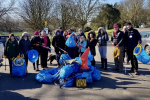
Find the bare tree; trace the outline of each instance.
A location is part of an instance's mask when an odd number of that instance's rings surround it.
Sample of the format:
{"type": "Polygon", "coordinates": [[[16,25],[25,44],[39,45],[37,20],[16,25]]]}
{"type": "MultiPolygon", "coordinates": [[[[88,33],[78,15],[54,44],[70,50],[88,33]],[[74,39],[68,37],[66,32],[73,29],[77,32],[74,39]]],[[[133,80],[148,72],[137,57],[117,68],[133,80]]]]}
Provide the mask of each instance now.
{"type": "Polygon", "coordinates": [[[20,3],[20,9],[19,14],[20,16],[24,21],[27,25],[29,27],[33,30],[40,30],[44,28],[44,21],[46,20],[48,21],[50,17],[50,12],[53,5],[53,4],[52,0],[25,0],[21,2],[20,3]]]}
{"type": "Polygon", "coordinates": [[[14,10],[15,0],[11,0],[9,3],[8,0],[4,0],[0,0],[0,19],[5,15],[14,10]],[[7,1],[8,3],[6,6],[5,2],[7,1]]]}

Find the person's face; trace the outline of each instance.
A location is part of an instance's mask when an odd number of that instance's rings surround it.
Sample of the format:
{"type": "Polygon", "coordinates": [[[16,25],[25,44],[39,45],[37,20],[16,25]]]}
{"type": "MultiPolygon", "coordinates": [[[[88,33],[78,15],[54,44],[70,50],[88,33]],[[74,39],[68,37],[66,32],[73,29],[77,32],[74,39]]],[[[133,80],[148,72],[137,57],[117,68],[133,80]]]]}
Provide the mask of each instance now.
{"type": "Polygon", "coordinates": [[[103,30],[101,30],[101,34],[103,34],[103,30]]]}
{"type": "Polygon", "coordinates": [[[26,40],[27,40],[27,36],[22,37],[26,40]]]}
{"type": "Polygon", "coordinates": [[[82,31],[80,29],[79,32],[80,36],[82,33],[82,31]]]}
{"type": "Polygon", "coordinates": [[[41,33],[41,36],[45,36],[46,34],[43,30],[41,33]]]}
{"type": "Polygon", "coordinates": [[[131,29],[131,25],[127,25],[127,29],[131,29]]]}
{"type": "Polygon", "coordinates": [[[62,31],[62,29],[58,29],[61,31],[62,31]]]}
{"type": "Polygon", "coordinates": [[[68,33],[71,33],[71,30],[68,30],[68,33]]]}
{"type": "Polygon", "coordinates": [[[14,36],[11,36],[11,40],[14,40],[14,36]]]}
{"type": "Polygon", "coordinates": [[[118,27],[114,27],[114,30],[117,31],[118,31],[119,28],[118,27]]]}
{"type": "Polygon", "coordinates": [[[65,35],[68,35],[68,32],[65,32],[65,35]]]}
{"type": "Polygon", "coordinates": [[[58,33],[57,31],[56,35],[60,35],[59,31],[58,33]]]}
{"type": "Polygon", "coordinates": [[[90,34],[90,38],[93,38],[93,34],[90,34]]]}

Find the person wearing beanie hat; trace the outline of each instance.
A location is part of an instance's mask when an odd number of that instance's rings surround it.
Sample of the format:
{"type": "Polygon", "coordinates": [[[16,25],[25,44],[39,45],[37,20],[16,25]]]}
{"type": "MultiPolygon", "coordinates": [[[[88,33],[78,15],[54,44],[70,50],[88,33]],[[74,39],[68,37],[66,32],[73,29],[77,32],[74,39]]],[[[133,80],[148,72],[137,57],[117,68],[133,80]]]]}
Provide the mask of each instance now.
{"type": "Polygon", "coordinates": [[[111,36],[111,41],[113,46],[118,47],[119,51],[119,56],[116,58],[114,58],[115,64],[115,66],[116,68],[112,70],[115,70],[119,72],[122,72],[123,70],[123,60],[124,46],[124,33],[123,32],[119,30],[119,28],[118,24],[114,24],[113,26],[114,30],[111,36]]]}
{"type": "MultiPolygon", "coordinates": [[[[19,42],[20,53],[23,58],[25,59],[26,65],[27,67],[28,65],[28,58],[27,53],[30,49],[31,51],[31,43],[29,37],[29,33],[25,32],[23,32],[22,35],[22,37],[19,42]]],[[[28,72],[26,68],[26,74],[28,72]]]]}
{"type": "Polygon", "coordinates": [[[138,74],[137,70],[138,72],[138,63],[137,59],[133,54],[134,49],[137,45],[142,43],[141,38],[141,36],[139,32],[137,31],[139,30],[137,30],[132,27],[130,22],[129,22],[125,25],[127,26],[127,30],[125,34],[125,42],[126,40],[125,45],[126,50],[127,48],[127,53],[130,60],[131,60],[131,64],[132,66],[130,72],[131,73],[135,73],[137,75],[138,74]]]}
{"type": "Polygon", "coordinates": [[[19,48],[17,40],[14,35],[15,34],[10,34],[9,37],[6,42],[4,50],[4,58],[8,58],[10,70],[10,78],[12,75],[12,62],[13,58],[19,57],[19,48]]]}
{"type": "MultiPolygon", "coordinates": [[[[41,37],[40,36],[38,31],[35,31],[34,34],[33,38],[31,40],[31,48],[38,51],[39,54],[43,53],[42,52],[42,47],[39,45],[42,45],[44,43],[44,39],[41,37]]],[[[35,67],[35,63],[33,63],[33,66],[34,70],[39,71],[39,66],[38,68],[39,62],[39,58],[36,63],[37,67],[36,69],[35,67]]]]}
{"type": "Polygon", "coordinates": [[[65,49],[65,40],[63,36],[61,36],[61,33],[59,29],[58,31],[57,29],[56,34],[53,38],[52,43],[52,45],[55,49],[55,51],[57,55],[57,61],[59,66],[59,55],[65,52],[63,52],[63,51],[58,48],[65,49]]]}

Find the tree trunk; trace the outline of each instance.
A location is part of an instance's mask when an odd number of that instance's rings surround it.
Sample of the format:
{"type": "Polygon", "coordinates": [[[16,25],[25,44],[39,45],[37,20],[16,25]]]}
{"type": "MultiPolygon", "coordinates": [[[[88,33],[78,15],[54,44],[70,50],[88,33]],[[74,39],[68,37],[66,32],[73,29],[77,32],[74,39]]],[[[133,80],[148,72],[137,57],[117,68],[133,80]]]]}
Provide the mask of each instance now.
{"type": "Polygon", "coordinates": [[[105,27],[106,30],[108,30],[108,24],[106,24],[105,27]]]}

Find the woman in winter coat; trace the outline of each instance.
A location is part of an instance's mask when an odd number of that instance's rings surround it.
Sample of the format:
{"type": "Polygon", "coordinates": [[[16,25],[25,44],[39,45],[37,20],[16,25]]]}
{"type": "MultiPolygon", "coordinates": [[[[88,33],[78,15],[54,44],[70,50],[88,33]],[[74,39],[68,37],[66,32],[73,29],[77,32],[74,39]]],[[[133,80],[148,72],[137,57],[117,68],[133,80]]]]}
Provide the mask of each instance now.
{"type": "MultiPolygon", "coordinates": [[[[25,33],[22,33],[22,36],[20,41],[19,42],[20,53],[22,57],[24,57],[26,64],[27,67],[28,65],[28,57],[27,53],[30,49],[31,51],[31,43],[29,39],[29,34],[27,32],[23,32],[25,33]]],[[[27,70],[26,71],[27,73],[27,70]]]]}
{"type": "Polygon", "coordinates": [[[45,31],[43,29],[41,32],[41,36],[44,40],[44,44],[42,45],[46,46],[44,47],[42,49],[41,60],[41,64],[42,68],[47,68],[47,63],[48,53],[49,49],[45,48],[46,47],[49,47],[50,49],[50,40],[48,36],[47,36],[45,31]]]}
{"type": "Polygon", "coordinates": [[[98,30],[98,34],[97,38],[98,44],[97,42],[99,50],[99,51],[101,58],[101,68],[104,68],[104,64],[105,66],[105,70],[107,70],[107,41],[109,40],[108,35],[104,28],[102,27],[101,26],[98,30]]]}
{"type": "Polygon", "coordinates": [[[88,35],[87,46],[90,47],[91,54],[93,55],[93,61],[91,61],[92,65],[95,66],[95,61],[94,57],[96,54],[95,45],[96,47],[97,42],[96,38],[95,40],[96,35],[94,31],[93,32],[92,30],[88,32],[88,35]]]}
{"type": "Polygon", "coordinates": [[[4,57],[7,58],[8,58],[10,70],[10,78],[12,75],[12,62],[13,58],[17,58],[16,57],[20,58],[19,53],[19,48],[17,40],[14,35],[15,34],[10,34],[8,40],[6,42],[4,52],[4,57]]]}
{"type": "MultiPolygon", "coordinates": [[[[39,45],[42,45],[44,42],[43,38],[41,38],[38,31],[35,31],[34,34],[33,38],[31,40],[31,45],[32,49],[37,50],[39,54],[39,56],[42,52],[42,47],[39,45]]],[[[39,58],[36,63],[37,67],[37,70],[35,67],[35,63],[33,63],[33,66],[34,70],[39,71],[39,66],[38,68],[39,62],[39,58]]]]}

